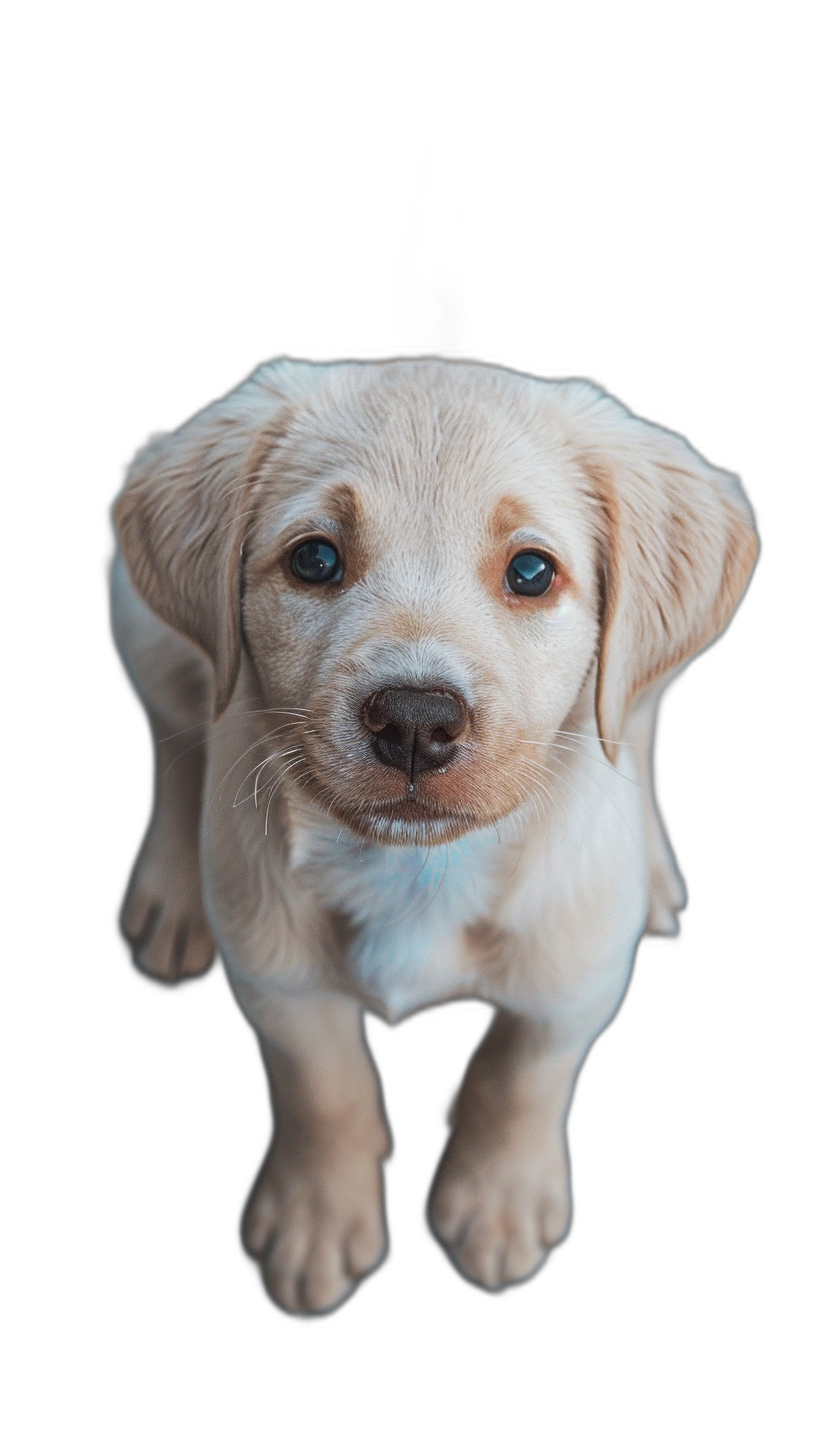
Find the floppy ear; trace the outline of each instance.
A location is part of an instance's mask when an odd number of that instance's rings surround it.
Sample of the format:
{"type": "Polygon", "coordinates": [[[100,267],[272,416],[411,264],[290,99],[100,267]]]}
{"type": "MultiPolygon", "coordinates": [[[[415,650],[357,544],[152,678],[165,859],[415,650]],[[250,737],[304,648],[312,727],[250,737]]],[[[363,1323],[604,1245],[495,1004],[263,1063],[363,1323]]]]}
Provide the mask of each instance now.
{"type": "Polygon", "coordinates": [[[631,704],[642,690],[705,648],[724,630],[747,586],[760,548],[751,510],[737,478],[710,465],[681,437],[632,416],[617,402],[594,391],[593,402],[584,393],[584,423],[595,425],[581,460],[601,512],[601,634],[595,711],[606,754],[613,762],[631,704]]]}
{"type": "Polygon", "coordinates": [[[215,667],[215,717],[225,710],[234,689],[240,664],[242,544],[252,518],[255,489],[260,472],[283,431],[285,406],[271,366],[263,367],[232,394],[205,409],[172,434],[151,441],[135,459],[114,509],[115,524],[133,585],[154,612],[205,650],[215,667]]]}

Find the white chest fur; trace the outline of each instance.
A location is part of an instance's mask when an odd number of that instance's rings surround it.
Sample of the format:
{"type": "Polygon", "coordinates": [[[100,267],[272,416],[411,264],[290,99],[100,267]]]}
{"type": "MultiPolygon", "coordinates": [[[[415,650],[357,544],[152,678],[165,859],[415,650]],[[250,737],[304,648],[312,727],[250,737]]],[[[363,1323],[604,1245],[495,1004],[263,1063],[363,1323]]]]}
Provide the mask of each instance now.
{"type": "Polygon", "coordinates": [[[341,911],[351,928],[347,971],[363,993],[367,993],[394,1019],[422,1004],[472,990],[461,934],[464,927],[487,914],[495,881],[495,865],[500,846],[495,828],[477,832],[449,845],[387,847],[313,830],[299,849],[299,872],[307,875],[313,892],[325,906],[341,911]]]}

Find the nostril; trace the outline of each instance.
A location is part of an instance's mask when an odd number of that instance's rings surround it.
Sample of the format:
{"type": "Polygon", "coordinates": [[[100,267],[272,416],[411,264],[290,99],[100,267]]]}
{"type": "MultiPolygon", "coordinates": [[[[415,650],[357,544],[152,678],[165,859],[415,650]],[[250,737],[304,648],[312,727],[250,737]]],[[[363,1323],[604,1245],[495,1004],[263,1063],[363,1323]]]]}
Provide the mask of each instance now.
{"type": "Polygon", "coordinates": [[[389,721],[390,715],[382,693],[375,693],[364,702],[360,710],[360,716],[364,726],[372,733],[380,734],[387,728],[394,730],[394,724],[389,721]]]}
{"type": "Polygon", "coordinates": [[[447,744],[451,743],[458,735],[442,726],[438,726],[431,731],[429,738],[429,743],[447,744]]]}
{"type": "Polygon", "coordinates": [[[389,724],[372,734],[371,747],[376,757],[385,765],[399,770],[410,778],[415,754],[415,734],[397,725],[389,724]]]}
{"type": "Polygon", "coordinates": [[[400,727],[394,724],[388,723],[375,730],[375,737],[379,740],[386,744],[393,745],[400,745],[404,737],[404,730],[400,727]]]}

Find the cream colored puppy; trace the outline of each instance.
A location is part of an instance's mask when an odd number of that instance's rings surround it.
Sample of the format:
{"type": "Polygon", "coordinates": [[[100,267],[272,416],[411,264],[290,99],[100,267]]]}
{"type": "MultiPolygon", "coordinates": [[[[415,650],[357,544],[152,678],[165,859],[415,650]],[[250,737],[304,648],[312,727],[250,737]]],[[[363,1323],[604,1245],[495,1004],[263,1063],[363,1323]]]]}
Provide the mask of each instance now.
{"type": "Polygon", "coordinates": [[[290,1312],[332,1309],[385,1255],[381,1166],[390,1139],[362,1021],[365,1008],[392,1020],[451,997],[481,997],[498,1010],[466,1074],[428,1209],[433,1230],[463,1274],[492,1290],[529,1276],[567,1231],[571,1207],[565,1121],[577,1073],[590,1045],[620,1004],[643,931],[674,932],[685,892],[654,801],[650,757],[658,697],[668,677],[723,630],[744,591],[758,551],[750,509],[735,478],[707,464],[682,438],[642,421],[586,381],[548,382],[487,366],[419,359],[378,364],[275,362],[137,457],[115,511],[121,550],[113,572],[115,638],[152,723],[157,761],[155,810],[124,903],[123,926],[140,968],[170,983],[206,970],[218,946],[235,996],[259,1036],[274,1109],[274,1137],[246,1208],[242,1234],[274,1300],[290,1312]]]}

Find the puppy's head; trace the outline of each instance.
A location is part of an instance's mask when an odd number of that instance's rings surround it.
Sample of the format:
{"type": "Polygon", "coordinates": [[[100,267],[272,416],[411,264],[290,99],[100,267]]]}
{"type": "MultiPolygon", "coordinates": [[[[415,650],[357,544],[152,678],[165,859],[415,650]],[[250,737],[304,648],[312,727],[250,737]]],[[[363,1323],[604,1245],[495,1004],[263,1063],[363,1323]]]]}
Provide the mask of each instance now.
{"type": "Polygon", "coordinates": [[[579,381],[551,383],[482,366],[419,360],[376,365],[274,363],[138,458],[116,508],[117,527],[134,584],[156,612],[203,647],[213,661],[219,714],[232,696],[242,651],[249,654],[267,704],[291,715],[304,792],[363,837],[389,842],[441,842],[500,819],[541,794],[540,764],[582,689],[594,673],[598,727],[610,759],[636,694],[705,646],[724,628],[747,583],[757,550],[750,512],[736,480],[708,465],[680,438],[637,419],[593,386],[579,381]]]}

